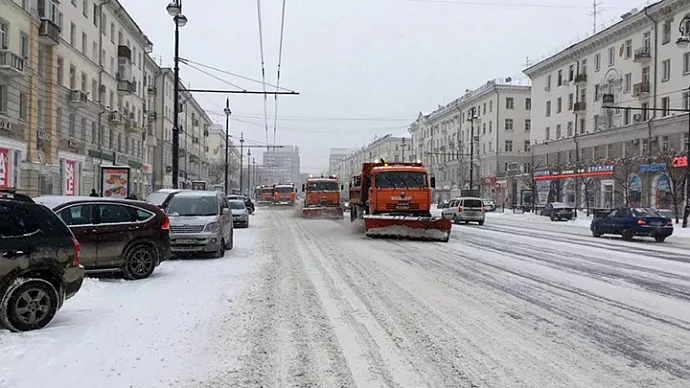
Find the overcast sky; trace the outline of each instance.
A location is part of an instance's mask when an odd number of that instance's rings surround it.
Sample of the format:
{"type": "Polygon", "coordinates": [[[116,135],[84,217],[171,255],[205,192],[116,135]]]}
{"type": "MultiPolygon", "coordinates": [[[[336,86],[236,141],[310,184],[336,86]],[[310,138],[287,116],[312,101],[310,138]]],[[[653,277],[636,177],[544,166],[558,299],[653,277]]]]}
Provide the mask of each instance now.
{"type": "MultiPolygon", "coordinates": [[[[287,0],[280,86],[300,92],[299,96],[278,97],[277,144],[298,145],[301,151],[302,172],[318,172],[327,168],[329,149],[333,147],[359,147],[386,133],[403,134],[420,111],[428,111],[461,95],[465,89],[473,89],[494,78],[521,77],[528,56],[533,61],[563,47],[576,38],[592,31],[592,0],[287,0]]],[[[180,57],[261,81],[261,56],[256,0],[183,0],[183,12],[190,21],[181,31],[180,57]]],[[[165,8],[169,0],[119,0],[154,43],[154,56],[159,63],[171,67],[174,51],[174,25],[165,8]]],[[[268,96],[268,136],[265,129],[263,95],[231,95],[231,135],[238,137],[242,133],[255,144],[273,143],[275,100],[268,96]]],[[[260,0],[266,82],[276,84],[280,35],[282,0],[260,0]]],[[[195,88],[237,89],[190,67],[181,64],[181,78],[195,88]]],[[[642,1],[602,0],[598,24],[607,22],[634,7],[643,8],[642,1]]],[[[227,95],[197,94],[197,99],[215,122],[224,124],[223,109],[227,95]]],[[[220,79],[250,90],[262,90],[262,85],[225,74],[209,71],[220,79]]]]}

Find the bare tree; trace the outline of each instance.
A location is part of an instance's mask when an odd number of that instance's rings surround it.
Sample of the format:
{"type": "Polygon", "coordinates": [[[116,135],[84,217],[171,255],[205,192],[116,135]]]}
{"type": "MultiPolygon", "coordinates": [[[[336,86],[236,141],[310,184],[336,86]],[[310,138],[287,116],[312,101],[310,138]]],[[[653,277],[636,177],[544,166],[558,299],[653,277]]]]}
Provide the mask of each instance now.
{"type": "Polygon", "coordinates": [[[671,199],[673,207],[676,223],[680,222],[679,206],[683,201],[685,196],[685,192],[684,188],[686,179],[686,170],[679,168],[674,168],[672,163],[674,158],[678,155],[672,151],[663,152],[661,156],[666,167],[666,171],[664,175],[667,181],[671,195],[671,199]]]}
{"type": "MultiPolygon", "coordinates": [[[[612,176],[615,183],[615,196],[612,200],[615,202],[622,198],[622,204],[629,206],[631,201],[631,189],[632,183],[631,176],[636,170],[636,164],[633,159],[621,158],[616,161],[613,176],[612,176]]],[[[615,205],[613,202],[611,205],[615,205]]]]}

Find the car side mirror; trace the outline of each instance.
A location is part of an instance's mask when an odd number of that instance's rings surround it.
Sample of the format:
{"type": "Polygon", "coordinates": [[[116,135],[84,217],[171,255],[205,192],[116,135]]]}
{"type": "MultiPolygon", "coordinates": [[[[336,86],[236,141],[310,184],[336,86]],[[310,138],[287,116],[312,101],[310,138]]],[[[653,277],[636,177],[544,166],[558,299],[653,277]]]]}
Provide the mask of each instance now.
{"type": "Polygon", "coordinates": [[[431,176],[430,179],[430,186],[431,188],[435,188],[436,184],[435,176],[431,176]]]}
{"type": "Polygon", "coordinates": [[[303,193],[305,190],[305,186],[303,183],[302,187],[301,191],[302,190],[303,193]]]}
{"type": "Polygon", "coordinates": [[[340,190],[343,191],[344,189],[344,184],[340,186],[340,190]]]}
{"type": "Polygon", "coordinates": [[[228,208],[223,208],[222,211],[222,215],[226,215],[230,214],[230,209],[228,208]]]}

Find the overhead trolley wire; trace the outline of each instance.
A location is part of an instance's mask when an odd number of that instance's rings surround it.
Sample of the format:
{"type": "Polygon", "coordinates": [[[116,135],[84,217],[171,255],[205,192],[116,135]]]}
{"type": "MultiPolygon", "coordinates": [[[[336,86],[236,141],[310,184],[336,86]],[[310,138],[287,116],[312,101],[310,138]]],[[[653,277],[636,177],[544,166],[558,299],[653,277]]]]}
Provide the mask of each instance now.
{"type": "Polygon", "coordinates": [[[267,151],[269,142],[268,133],[267,103],[266,87],[265,66],[263,38],[262,26],[261,7],[261,0],[257,0],[257,14],[258,22],[259,38],[261,65],[262,86],[264,94],[264,123],[267,147],[267,151]]]}
{"type": "MultiPolygon", "coordinates": [[[[283,43],[284,39],[285,16],[286,4],[286,0],[283,0],[282,4],[281,21],[280,33],[279,48],[277,70],[276,92],[280,91],[279,90],[280,80],[282,60],[283,43]]],[[[275,154],[276,133],[277,129],[278,105],[278,95],[274,94],[274,100],[275,104],[274,109],[273,139],[273,151],[275,154]]]]}

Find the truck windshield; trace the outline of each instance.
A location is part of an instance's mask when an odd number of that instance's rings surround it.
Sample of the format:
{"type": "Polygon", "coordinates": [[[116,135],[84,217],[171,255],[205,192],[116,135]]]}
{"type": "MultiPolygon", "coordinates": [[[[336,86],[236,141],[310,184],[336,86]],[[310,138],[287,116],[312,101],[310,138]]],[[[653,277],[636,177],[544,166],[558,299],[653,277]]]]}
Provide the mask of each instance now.
{"type": "Polygon", "coordinates": [[[263,189],[260,191],[264,194],[272,194],[273,190],[274,189],[263,189]]]}
{"type": "Polygon", "coordinates": [[[376,187],[385,188],[421,188],[426,187],[426,177],[425,173],[419,172],[395,171],[388,172],[381,172],[376,174],[375,181],[376,187]]]}
{"type": "Polygon", "coordinates": [[[291,187],[276,187],[275,190],[276,192],[283,193],[289,193],[294,191],[295,190],[291,187]]]}
{"type": "Polygon", "coordinates": [[[338,183],[336,182],[309,182],[307,188],[308,191],[338,191],[338,183]]]}

